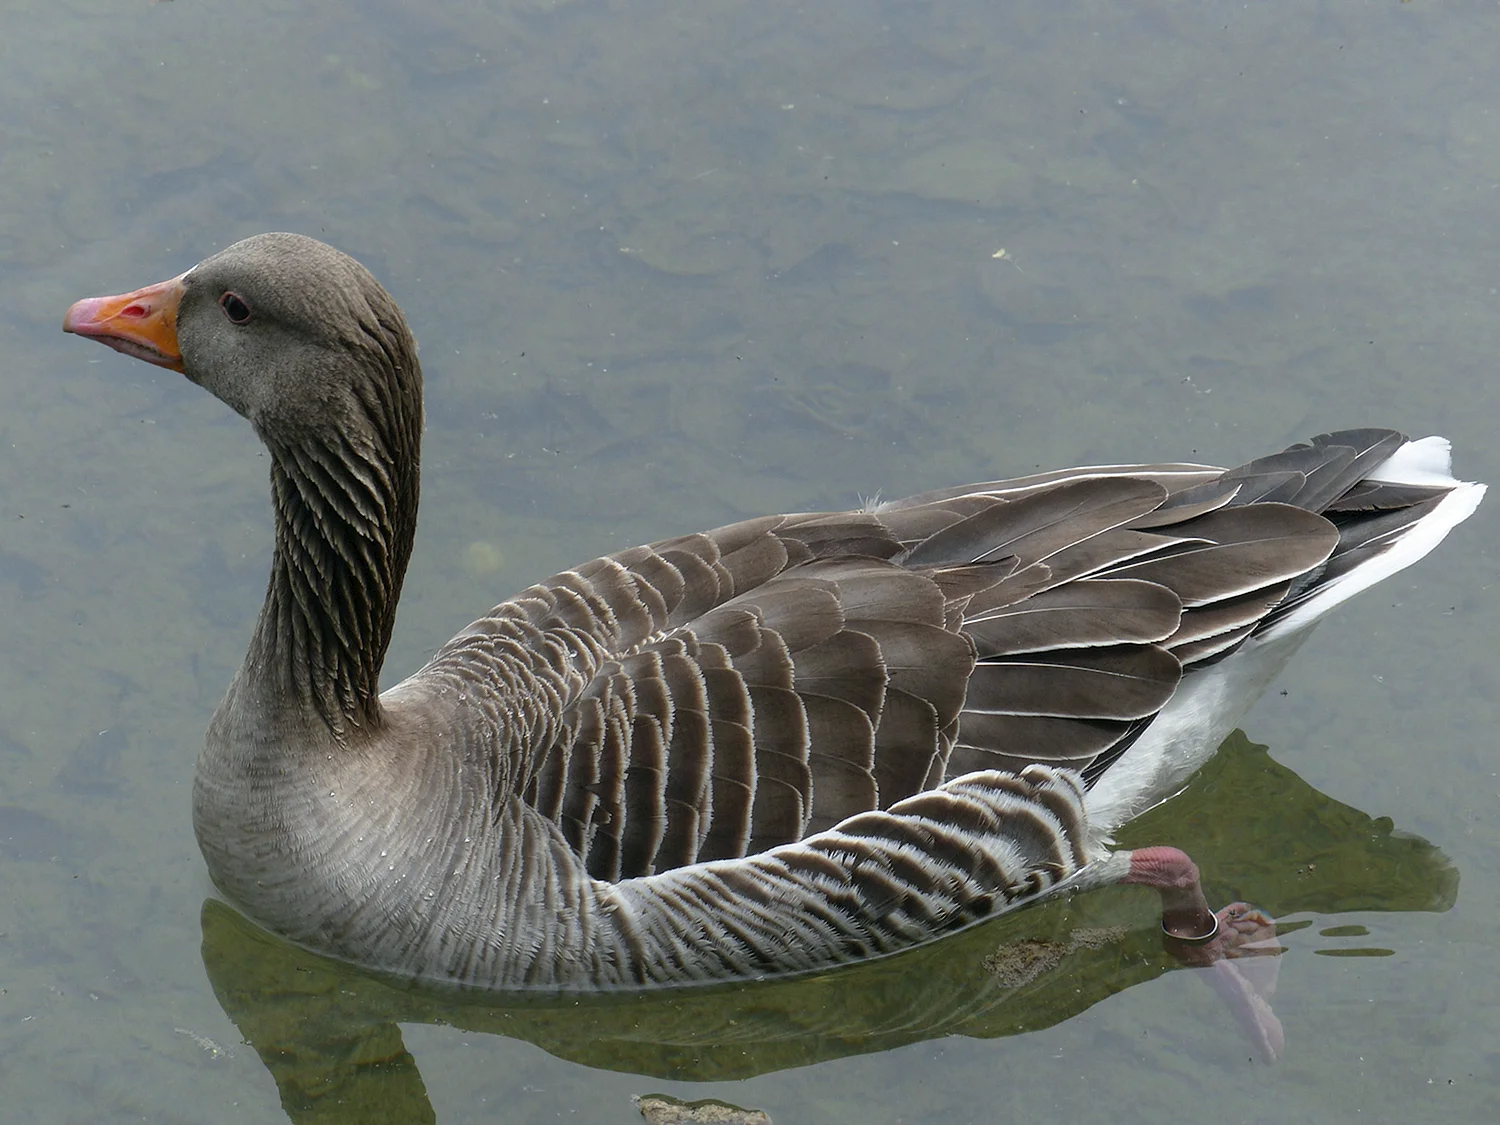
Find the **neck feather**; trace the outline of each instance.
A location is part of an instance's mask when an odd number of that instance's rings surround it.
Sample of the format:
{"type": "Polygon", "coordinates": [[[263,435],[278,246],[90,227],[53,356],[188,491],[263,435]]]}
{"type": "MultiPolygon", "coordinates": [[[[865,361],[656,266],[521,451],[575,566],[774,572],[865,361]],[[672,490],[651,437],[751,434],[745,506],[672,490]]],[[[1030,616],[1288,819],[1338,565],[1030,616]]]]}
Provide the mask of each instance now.
{"type": "Polygon", "coordinates": [[[413,350],[392,370],[383,362],[380,380],[359,383],[343,423],[287,436],[261,433],[272,455],[271,484],[275,515],[275,549],[266,598],[239,681],[264,708],[269,707],[283,720],[325,727],[339,744],[361,730],[370,734],[382,725],[378,683],[415,534],[419,487],[421,381],[413,350]]]}

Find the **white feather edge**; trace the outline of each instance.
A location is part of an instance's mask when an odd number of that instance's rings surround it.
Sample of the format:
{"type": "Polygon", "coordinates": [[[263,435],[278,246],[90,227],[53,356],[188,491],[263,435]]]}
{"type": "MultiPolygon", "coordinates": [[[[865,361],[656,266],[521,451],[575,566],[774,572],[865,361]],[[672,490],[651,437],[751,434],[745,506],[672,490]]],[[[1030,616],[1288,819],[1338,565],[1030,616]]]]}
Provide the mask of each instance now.
{"type": "Polygon", "coordinates": [[[1474,512],[1486,493],[1486,485],[1456,480],[1451,473],[1451,442],[1439,435],[1407,442],[1367,475],[1367,479],[1383,483],[1446,487],[1453,489],[1434,510],[1409,529],[1394,546],[1325,587],[1262,635],[1266,641],[1302,630],[1347,599],[1426,557],[1458,525],[1474,512]]]}
{"type": "Polygon", "coordinates": [[[1448,487],[1453,490],[1389,549],[1331,583],[1266,632],[1256,636],[1230,657],[1201,671],[1190,673],[1142,737],[1101,777],[1085,798],[1093,857],[1103,858],[1114,830],[1179,791],[1215,751],[1300,646],[1320,618],[1351,597],[1425,557],[1456,526],[1474,512],[1487,490],[1484,484],[1458,481],[1451,474],[1451,444],[1444,438],[1435,436],[1407,442],[1366,476],[1384,483],[1448,487]]]}

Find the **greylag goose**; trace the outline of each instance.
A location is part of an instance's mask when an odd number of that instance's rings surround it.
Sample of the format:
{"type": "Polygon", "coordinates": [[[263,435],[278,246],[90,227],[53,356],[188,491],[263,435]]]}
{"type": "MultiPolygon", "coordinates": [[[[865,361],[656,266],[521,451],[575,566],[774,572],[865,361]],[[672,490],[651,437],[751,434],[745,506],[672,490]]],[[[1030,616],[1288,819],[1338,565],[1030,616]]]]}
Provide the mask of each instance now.
{"type": "Polygon", "coordinates": [[[589,988],[723,980],[795,972],[891,953],[1060,889],[1128,881],[1159,890],[1167,935],[1221,957],[1238,939],[1243,908],[1209,909],[1191,859],[1172,847],[1111,850],[1117,828],[1182,787],[1328,609],[1424,556],[1477,507],[1485,488],[1450,476],[1448,442],[1367,428],[1325,435],[1233,470],[1186,464],[1089,467],[968,485],[844,512],[766,516],[607,555],[531,587],[468,625],[414,675],[380,693],[377,684],[415,531],[423,400],[416,345],[394,300],[357,261],[315,239],[281,232],[244,239],[166,283],[72,305],[63,329],[188,376],[249,420],[270,452],[276,542],[266,598],[245,659],[211,721],[195,777],[195,832],[215,884],[258,922],[303,945],[384,971],[496,988],[589,988]]]}

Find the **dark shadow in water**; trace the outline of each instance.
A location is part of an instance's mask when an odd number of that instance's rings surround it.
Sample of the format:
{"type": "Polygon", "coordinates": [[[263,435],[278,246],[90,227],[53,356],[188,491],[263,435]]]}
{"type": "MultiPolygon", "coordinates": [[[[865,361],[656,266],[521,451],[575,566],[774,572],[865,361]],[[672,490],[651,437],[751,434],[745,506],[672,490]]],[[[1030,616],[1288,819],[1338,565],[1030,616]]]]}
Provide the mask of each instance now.
{"type": "MultiPolygon", "coordinates": [[[[1177,967],[1161,947],[1153,895],[1140,889],[1110,888],[1021,910],[897,957],[814,976],[755,984],[593,997],[460,994],[390,982],[288,945],[252,925],[217,900],[204,903],[203,959],[219,1002],[275,1078],[287,1116],[297,1124],[435,1122],[421,1076],[403,1043],[397,1021],[431,1023],[524,1039],[558,1057],[596,1067],[680,1081],[735,1079],[954,1034],[993,1039],[1051,1027],[1107,997],[1177,967]]],[[[1198,861],[1211,902],[1245,898],[1281,918],[1301,912],[1444,911],[1457,898],[1458,874],[1438,848],[1320,794],[1237,731],[1185,792],[1132,824],[1125,844],[1164,843],[1182,847],[1198,861]]]]}

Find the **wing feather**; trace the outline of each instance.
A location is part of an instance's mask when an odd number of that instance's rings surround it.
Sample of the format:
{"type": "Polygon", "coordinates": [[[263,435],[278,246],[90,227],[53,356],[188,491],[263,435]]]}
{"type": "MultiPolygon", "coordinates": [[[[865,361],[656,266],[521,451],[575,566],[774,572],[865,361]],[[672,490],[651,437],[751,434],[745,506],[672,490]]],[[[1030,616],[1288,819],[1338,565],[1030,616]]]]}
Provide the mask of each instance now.
{"type": "MultiPolygon", "coordinates": [[[[621,552],[534,587],[454,639],[452,647],[524,653],[553,678],[541,710],[499,719],[545,735],[514,774],[526,802],[558,826],[594,875],[614,879],[753,854],[925,795],[959,775],[976,774],[992,786],[1035,765],[1072,771],[1090,785],[1138,738],[1192,670],[1227,655],[1340,576],[1392,547],[1447,495],[1447,487],[1367,479],[1405,440],[1387,430],[1333,433],[1230,471],[1185,464],[1094,467],[946,490],[851,512],[766,517],[621,552]]],[[[861,894],[885,894],[873,881],[861,894]]]]}

